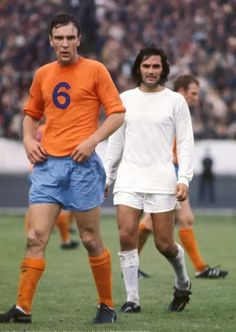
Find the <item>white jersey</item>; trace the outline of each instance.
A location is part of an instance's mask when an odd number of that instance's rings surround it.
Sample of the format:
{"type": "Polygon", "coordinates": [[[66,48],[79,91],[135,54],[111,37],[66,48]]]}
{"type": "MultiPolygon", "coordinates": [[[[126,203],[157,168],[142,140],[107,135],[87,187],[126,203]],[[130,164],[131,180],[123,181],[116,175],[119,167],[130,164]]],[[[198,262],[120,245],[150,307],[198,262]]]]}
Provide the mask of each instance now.
{"type": "Polygon", "coordinates": [[[125,122],[109,139],[106,153],[105,166],[107,177],[107,183],[110,184],[115,180],[114,192],[124,191],[125,192],[132,192],[174,194],[176,189],[176,185],[177,179],[173,163],[173,149],[174,139],[176,139],[177,155],[179,165],[178,178],[178,182],[188,185],[192,178],[193,174],[193,133],[190,114],[188,106],[183,96],[167,88],[159,92],[143,92],[138,87],[127,91],[121,94],[121,98],[126,110],[125,122]]]}

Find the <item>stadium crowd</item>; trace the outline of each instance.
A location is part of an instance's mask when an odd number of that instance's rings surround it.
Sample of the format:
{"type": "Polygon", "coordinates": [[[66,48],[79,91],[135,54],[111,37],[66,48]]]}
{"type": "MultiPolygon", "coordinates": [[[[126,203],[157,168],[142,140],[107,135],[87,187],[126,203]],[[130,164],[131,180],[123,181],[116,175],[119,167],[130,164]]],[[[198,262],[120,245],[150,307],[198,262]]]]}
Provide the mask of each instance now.
{"type": "Polygon", "coordinates": [[[136,53],[140,48],[153,42],[164,48],[168,55],[171,67],[169,82],[170,88],[174,78],[179,74],[191,73],[199,79],[201,86],[201,102],[191,110],[193,121],[195,139],[236,139],[236,22],[235,18],[236,6],[236,0],[157,0],[66,0],[1,0],[0,7],[0,137],[16,139],[21,139],[22,110],[33,75],[35,69],[47,62],[54,59],[52,51],[46,38],[48,34],[47,28],[48,22],[55,13],[61,11],[71,12],[80,19],[82,30],[82,55],[91,57],[102,61],[108,68],[116,84],[121,92],[133,86],[130,77],[130,69],[136,53]]]}

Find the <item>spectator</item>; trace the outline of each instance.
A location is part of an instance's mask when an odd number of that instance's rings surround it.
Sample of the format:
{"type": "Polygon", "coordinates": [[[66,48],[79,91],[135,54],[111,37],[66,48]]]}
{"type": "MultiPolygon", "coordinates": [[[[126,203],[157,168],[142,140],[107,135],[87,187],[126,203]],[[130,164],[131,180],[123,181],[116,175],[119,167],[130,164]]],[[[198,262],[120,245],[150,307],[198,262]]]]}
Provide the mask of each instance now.
{"type": "Polygon", "coordinates": [[[184,0],[175,1],[169,0],[164,1],[146,0],[129,1],[125,0],[89,0],[85,1],[73,0],[68,1],[58,0],[17,0],[2,0],[0,4],[0,27],[1,31],[0,44],[0,136],[19,139],[22,135],[11,131],[11,123],[16,113],[20,113],[23,98],[31,83],[34,69],[52,60],[52,52],[46,41],[47,33],[47,22],[53,13],[64,10],[73,12],[82,22],[83,42],[82,54],[101,60],[107,66],[120,91],[131,89],[131,82],[127,77],[130,70],[130,66],[135,56],[134,51],[141,48],[154,40],[166,50],[172,68],[170,79],[174,79],[177,75],[192,73],[199,78],[202,88],[202,106],[191,110],[193,119],[197,124],[194,129],[195,139],[203,139],[208,137],[217,138],[235,138],[236,120],[232,105],[236,97],[236,27],[235,20],[236,2],[229,0],[190,1],[184,0]],[[10,95],[9,108],[14,110],[9,112],[4,110],[2,105],[5,95],[10,95]]]}
{"type": "Polygon", "coordinates": [[[213,160],[208,149],[206,149],[205,155],[202,160],[202,172],[200,176],[199,191],[199,201],[202,202],[209,201],[210,203],[214,203],[216,199],[215,188],[215,176],[213,170],[213,160]]]}

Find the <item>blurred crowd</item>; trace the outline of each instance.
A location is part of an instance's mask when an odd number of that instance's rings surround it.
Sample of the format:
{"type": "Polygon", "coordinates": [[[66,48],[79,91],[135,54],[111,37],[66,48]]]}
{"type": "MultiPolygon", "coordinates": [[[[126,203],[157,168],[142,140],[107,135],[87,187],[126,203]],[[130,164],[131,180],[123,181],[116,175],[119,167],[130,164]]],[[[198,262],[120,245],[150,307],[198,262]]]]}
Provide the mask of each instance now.
{"type": "Polygon", "coordinates": [[[168,85],[171,89],[175,77],[180,74],[192,73],[199,79],[201,86],[201,100],[198,106],[191,110],[195,139],[236,139],[236,22],[235,18],[236,6],[236,0],[111,0],[1,0],[0,6],[0,137],[21,139],[22,110],[32,79],[34,70],[46,63],[55,59],[48,41],[48,24],[54,14],[60,11],[68,11],[74,14],[80,20],[82,29],[82,37],[81,52],[83,56],[87,56],[102,61],[108,68],[120,92],[133,87],[133,83],[130,79],[130,70],[134,59],[139,49],[151,43],[155,43],[166,51],[171,67],[168,85]]]}

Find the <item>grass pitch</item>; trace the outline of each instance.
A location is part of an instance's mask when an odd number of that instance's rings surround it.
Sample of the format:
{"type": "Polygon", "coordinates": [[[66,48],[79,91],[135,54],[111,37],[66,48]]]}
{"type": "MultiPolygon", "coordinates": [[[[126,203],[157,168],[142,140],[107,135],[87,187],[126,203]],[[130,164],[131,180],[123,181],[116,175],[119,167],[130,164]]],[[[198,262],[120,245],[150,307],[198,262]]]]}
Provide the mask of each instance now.
{"type": "MultiPolygon", "coordinates": [[[[141,256],[141,268],[150,274],[152,278],[140,280],[140,293],[142,310],[141,314],[118,315],[118,321],[112,325],[92,325],[90,321],[94,317],[96,309],[96,292],[84,248],[68,251],[61,251],[58,231],[54,231],[47,249],[47,267],[44,275],[39,284],[32,311],[33,323],[28,325],[14,324],[0,324],[0,331],[50,331],[59,332],[92,331],[147,331],[162,332],[199,331],[210,332],[214,331],[231,332],[236,331],[236,252],[235,248],[236,238],[236,217],[222,216],[197,216],[195,230],[201,252],[206,262],[213,266],[221,264],[221,268],[229,271],[228,278],[216,280],[200,280],[194,278],[194,271],[188,257],[186,258],[188,271],[192,279],[192,294],[190,303],[182,313],[168,313],[166,309],[172,297],[173,275],[168,262],[155,250],[152,239],[150,238],[141,256]]],[[[0,312],[7,310],[15,303],[15,297],[17,289],[19,266],[24,254],[25,239],[22,216],[0,216],[0,312]]],[[[102,232],[107,245],[111,250],[113,262],[113,289],[117,310],[125,300],[125,292],[117,255],[119,248],[118,235],[115,218],[103,216],[101,222],[102,232]]]]}

